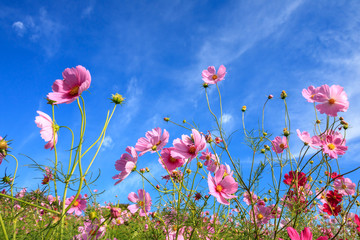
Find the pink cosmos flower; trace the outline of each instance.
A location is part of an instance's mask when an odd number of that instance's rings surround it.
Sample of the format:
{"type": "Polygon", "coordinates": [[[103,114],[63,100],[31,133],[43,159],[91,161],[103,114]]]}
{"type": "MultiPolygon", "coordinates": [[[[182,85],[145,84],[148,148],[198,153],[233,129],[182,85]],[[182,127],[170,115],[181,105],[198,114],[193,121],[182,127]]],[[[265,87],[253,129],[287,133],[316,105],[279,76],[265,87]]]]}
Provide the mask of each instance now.
{"type": "Polygon", "coordinates": [[[149,193],[145,192],[145,190],[141,189],[138,190],[138,196],[136,193],[132,192],[128,195],[128,200],[137,204],[135,204],[128,206],[128,208],[133,215],[140,207],[140,209],[139,216],[145,216],[150,213],[149,212],[151,208],[152,202],[151,198],[149,193]]]}
{"type": "Polygon", "coordinates": [[[173,142],[173,144],[175,148],[175,150],[171,153],[174,158],[183,158],[191,160],[197,156],[198,152],[204,150],[206,146],[206,142],[204,136],[199,133],[196,129],[192,129],[192,136],[190,137],[186,135],[182,135],[182,139],[176,138],[173,142]]]}
{"type": "Polygon", "coordinates": [[[310,137],[310,134],[306,131],[301,132],[298,128],[296,131],[298,136],[300,139],[300,140],[304,142],[304,144],[309,146],[313,148],[315,148],[315,146],[319,146],[320,144],[318,140],[317,136],[310,137]]]}
{"type": "Polygon", "coordinates": [[[316,96],[319,91],[320,88],[319,87],[315,88],[314,86],[309,86],[308,89],[303,89],[302,94],[307,100],[307,101],[312,103],[315,102],[316,96]]]}
{"type": "Polygon", "coordinates": [[[346,150],[349,148],[346,145],[345,147],[346,140],[342,138],[341,133],[340,136],[337,134],[329,134],[321,141],[321,145],[323,150],[323,153],[328,155],[329,157],[333,159],[337,159],[338,157],[338,155],[344,155],[346,150]]]}
{"type": "Polygon", "coordinates": [[[205,160],[204,165],[207,166],[207,170],[211,172],[215,172],[219,169],[220,165],[220,163],[217,155],[210,152],[209,153],[209,149],[207,149],[206,152],[202,152],[201,154],[202,154],[199,159],[204,160],[205,160]]]}
{"type": "Polygon", "coordinates": [[[89,71],[79,64],[76,68],[66,68],[62,74],[63,76],[63,80],[57,80],[53,83],[52,88],[53,92],[49,93],[47,96],[49,100],[55,101],[55,104],[67,103],[67,104],[71,103],[77,99],[81,94],[81,93],[89,88],[91,83],[91,77],[89,71]]]}
{"type": "MultiPolygon", "coordinates": [[[[301,237],[298,233],[294,228],[290,227],[288,227],[287,230],[289,236],[291,240],[312,240],[312,233],[310,229],[306,227],[304,229],[301,233],[301,237]]],[[[317,240],[326,240],[329,238],[325,236],[322,236],[316,239],[317,240]]],[[[282,239],[280,238],[280,240],[284,240],[282,239]]]]}
{"type": "Polygon", "coordinates": [[[115,166],[116,170],[122,172],[112,177],[114,179],[120,179],[113,185],[116,185],[124,180],[132,171],[135,167],[137,162],[138,156],[136,151],[134,147],[130,147],[130,146],[126,148],[127,153],[122,154],[121,158],[120,159],[116,161],[115,166]]]}
{"type": "Polygon", "coordinates": [[[251,205],[253,202],[253,204],[257,202],[258,201],[257,196],[255,193],[251,192],[250,194],[246,191],[243,195],[244,199],[243,197],[243,201],[248,205],[251,205]]]}
{"type": "Polygon", "coordinates": [[[159,162],[163,167],[163,168],[168,170],[170,172],[174,170],[178,167],[179,167],[183,166],[186,161],[186,159],[182,158],[175,158],[171,156],[171,152],[175,150],[174,146],[170,148],[164,148],[161,152],[161,158],[159,158],[159,162]]]}
{"type": "Polygon", "coordinates": [[[338,190],[338,193],[344,195],[354,195],[355,193],[356,184],[352,182],[350,178],[337,178],[334,182],[334,189],[338,190]]]}
{"type": "Polygon", "coordinates": [[[85,220],[84,222],[84,226],[79,227],[78,230],[80,233],[79,235],[75,236],[75,239],[78,240],[86,240],[97,239],[101,238],[105,235],[106,229],[106,228],[105,224],[101,224],[106,220],[103,218],[101,218],[100,221],[97,219],[92,220],[94,221],[89,220],[85,220]]]}
{"type": "Polygon", "coordinates": [[[57,142],[58,137],[57,133],[56,133],[59,127],[56,124],[53,128],[54,124],[50,116],[45,113],[41,112],[42,111],[38,111],[36,112],[40,115],[35,118],[35,122],[37,125],[37,127],[41,128],[40,132],[41,136],[47,143],[45,146],[45,149],[49,149],[49,147],[51,151],[54,147],[54,127],[55,129],[55,145],[57,142]]]}
{"type": "Polygon", "coordinates": [[[280,136],[276,136],[274,140],[272,140],[272,150],[277,153],[281,153],[288,147],[287,142],[287,140],[285,136],[284,136],[281,138],[280,136]]]}
{"type": "MultiPolygon", "coordinates": [[[[81,194],[80,194],[74,203],[71,207],[71,208],[66,212],[70,214],[75,213],[75,215],[81,215],[82,211],[86,211],[85,210],[87,206],[87,201],[84,197],[83,199],[81,194]]],[[[66,199],[65,204],[66,208],[68,207],[73,200],[75,196],[73,196],[71,197],[66,199]]]]}
{"type": "Polygon", "coordinates": [[[358,228],[356,228],[359,233],[360,231],[360,220],[357,214],[356,214],[354,218],[354,222],[356,223],[357,227],[358,228]]]}
{"type": "Polygon", "coordinates": [[[217,74],[214,66],[209,66],[207,70],[203,70],[202,73],[202,79],[205,83],[210,84],[215,84],[218,82],[223,80],[225,76],[226,72],[226,69],[222,64],[219,68],[217,74]]]}
{"type": "Polygon", "coordinates": [[[266,224],[267,224],[272,217],[272,207],[267,207],[260,205],[261,206],[256,205],[253,209],[251,209],[249,213],[252,222],[255,223],[259,226],[266,224]],[[254,217],[255,215],[255,219],[254,217]]]}
{"type": "Polygon", "coordinates": [[[145,134],[146,138],[143,137],[138,140],[135,146],[135,150],[141,153],[138,155],[141,156],[147,152],[149,152],[153,153],[158,150],[161,150],[167,143],[169,139],[169,133],[164,129],[163,135],[161,135],[162,130],[160,130],[162,129],[158,127],[154,129],[153,129],[145,134]]]}
{"type": "Polygon", "coordinates": [[[233,195],[236,192],[238,188],[238,184],[231,175],[228,175],[224,177],[225,169],[221,168],[220,169],[216,171],[214,178],[213,178],[209,172],[208,177],[208,179],[209,193],[215,197],[217,197],[216,198],[218,202],[227,205],[231,204],[225,199],[232,199],[237,197],[233,195]]]}
{"type": "Polygon", "coordinates": [[[346,93],[343,91],[343,87],[342,87],[338,85],[332,85],[330,88],[329,86],[325,84],[320,87],[318,92],[315,97],[316,102],[317,102],[321,103],[316,106],[316,108],[321,112],[319,113],[324,113],[330,116],[336,117],[338,112],[346,112],[349,106],[349,104],[346,93]]]}

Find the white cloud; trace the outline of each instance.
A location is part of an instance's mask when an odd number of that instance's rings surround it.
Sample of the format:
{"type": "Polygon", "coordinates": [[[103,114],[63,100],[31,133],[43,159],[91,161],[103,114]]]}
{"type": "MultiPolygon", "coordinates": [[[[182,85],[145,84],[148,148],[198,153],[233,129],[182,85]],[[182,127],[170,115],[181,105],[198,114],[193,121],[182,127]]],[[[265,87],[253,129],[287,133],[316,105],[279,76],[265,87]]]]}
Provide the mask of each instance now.
{"type": "Polygon", "coordinates": [[[231,114],[223,114],[222,119],[222,123],[225,124],[230,123],[230,120],[231,122],[233,118],[231,114]]]}
{"type": "Polygon", "coordinates": [[[110,136],[106,136],[103,141],[102,146],[102,150],[108,149],[112,149],[114,144],[113,145],[113,141],[111,137],[110,136]]]}
{"type": "Polygon", "coordinates": [[[26,29],[23,23],[24,22],[18,21],[16,23],[15,21],[12,25],[12,26],[14,30],[18,36],[22,37],[26,31],[26,29]]]}

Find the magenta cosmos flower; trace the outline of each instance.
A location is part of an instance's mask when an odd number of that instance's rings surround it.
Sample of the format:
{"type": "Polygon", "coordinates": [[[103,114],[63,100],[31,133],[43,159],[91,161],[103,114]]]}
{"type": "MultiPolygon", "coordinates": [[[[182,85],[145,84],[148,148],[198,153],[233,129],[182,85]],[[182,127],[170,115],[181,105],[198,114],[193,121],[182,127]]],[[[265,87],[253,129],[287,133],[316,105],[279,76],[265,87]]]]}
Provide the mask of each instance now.
{"type": "Polygon", "coordinates": [[[55,101],[55,104],[67,103],[67,104],[71,103],[77,99],[81,95],[83,91],[87,90],[90,86],[91,82],[91,76],[88,70],[79,64],[76,68],[66,68],[62,74],[63,76],[63,80],[57,80],[53,83],[52,88],[53,92],[49,93],[47,96],[49,100],[55,101]]]}
{"type": "Polygon", "coordinates": [[[285,136],[284,136],[281,138],[280,136],[276,136],[274,140],[272,140],[272,150],[277,153],[281,153],[288,147],[287,142],[287,140],[285,136]]]}
{"type": "Polygon", "coordinates": [[[138,157],[137,153],[134,147],[130,147],[130,146],[126,148],[126,151],[127,153],[122,154],[120,159],[116,161],[115,166],[116,170],[122,172],[112,177],[114,179],[120,179],[113,185],[116,185],[124,180],[132,171],[136,166],[137,161],[138,157]]]}
{"type": "MultiPolygon", "coordinates": [[[[291,240],[312,240],[313,235],[312,234],[311,230],[309,228],[305,227],[303,231],[301,233],[301,237],[298,233],[294,228],[290,227],[288,227],[287,230],[289,236],[291,240]]],[[[326,240],[329,238],[325,236],[322,236],[316,239],[317,240],[326,240]]],[[[280,240],[284,240],[282,239],[280,238],[280,240]]]]}
{"type": "Polygon", "coordinates": [[[179,167],[183,166],[186,161],[186,159],[182,158],[175,158],[171,156],[171,152],[175,150],[174,146],[170,148],[164,148],[161,152],[161,158],[159,158],[159,162],[163,167],[163,168],[168,170],[170,172],[174,170],[178,167],[179,167]]]}
{"type": "Polygon", "coordinates": [[[158,127],[154,129],[145,133],[146,138],[143,137],[139,139],[138,140],[135,146],[135,150],[141,153],[138,155],[141,156],[147,152],[149,152],[153,153],[158,150],[161,150],[167,143],[169,139],[169,133],[164,129],[163,135],[162,132],[161,128],[158,127]]]}
{"type": "MultiPolygon", "coordinates": [[[[85,210],[87,206],[87,201],[84,197],[83,199],[81,194],[80,194],[74,203],[71,207],[71,208],[66,212],[70,214],[75,213],[75,215],[81,215],[82,211],[86,211],[85,210]]],[[[65,204],[66,208],[68,207],[73,200],[75,196],[73,196],[71,197],[66,199],[65,204]]]]}
{"type": "Polygon", "coordinates": [[[346,112],[349,106],[349,104],[346,93],[343,91],[343,87],[342,87],[338,85],[333,85],[330,87],[327,85],[323,85],[319,88],[318,92],[315,97],[316,102],[320,103],[315,107],[321,112],[319,113],[324,113],[330,116],[335,117],[336,117],[338,112],[346,112]]]}
{"type": "Polygon", "coordinates": [[[338,190],[338,193],[344,195],[354,195],[355,193],[356,184],[352,182],[350,178],[337,178],[334,182],[334,189],[338,190]]]}
{"type": "Polygon", "coordinates": [[[210,173],[208,173],[208,179],[209,193],[215,197],[219,203],[226,204],[224,205],[229,205],[230,203],[225,199],[232,199],[237,197],[233,195],[236,192],[238,188],[238,184],[231,175],[228,175],[224,177],[224,174],[226,170],[224,168],[220,168],[215,174],[214,178],[212,177],[210,173]]]}
{"type": "Polygon", "coordinates": [[[172,151],[172,156],[175,158],[183,158],[192,160],[192,159],[196,157],[198,153],[206,148],[206,141],[204,136],[199,133],[196,129],[192,129],[192,133],[191,137],[186,135],[182,135],[182,139],[176,138],[173,142],[175,149],[176,150],[172,151]]]}
{"type": "Polygon", "coordinates": [[[219,68],[217,74],[214,66],[210,66],[205,70],[202,71],[202,79],[205,83],[210,84],[215,84],[218,82],[223,80],[226,74],[226,69],[222,64],[219,68]]]}
{"type": "Polygon", "coordinates": [[[35,122],[37,125],[37,127],[41,128],[40,132],[41,136],[47,143],[45,146],[45,149],[49,149],[50,147],[51,151],[54,147],[54,128],[55,130],[55,145],[57,142],[58,136],[56,132],[58,131],[59,127],[60,126],[54,125],[54,124],[50,116],[45,113],[41,112],[42,111],[38,111],[36,112],[40,115],[35,118],[35,122]]]}
{"type": "Polygon", "coordinates": [[[133,215],[140,207],[140,209],[139,216],[146,216],[149,212],[151,208],[152,202],[150,195],[142,189],[139,189],[138,192],[138,196],[136,193],[132,192],[128,195],[128,200],[134,203],[136,203],[127,207],[133,215]]]}

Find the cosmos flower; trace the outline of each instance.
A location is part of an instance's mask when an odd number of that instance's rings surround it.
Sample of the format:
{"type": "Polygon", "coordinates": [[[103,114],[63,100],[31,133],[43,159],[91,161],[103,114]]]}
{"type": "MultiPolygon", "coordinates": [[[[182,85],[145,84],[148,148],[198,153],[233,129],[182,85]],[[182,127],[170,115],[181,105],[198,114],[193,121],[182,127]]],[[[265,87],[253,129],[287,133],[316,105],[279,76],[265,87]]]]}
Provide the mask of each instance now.
{"type": "MultiPolygon", "coordinates": [[[[81,194],[80,194],[74,203],[67,212],[68,213],[70,214],[75,213],[75,215],[81,215],[82,211],[86,211],[85,210],[87,206],[87,200],[84,198],[83,198],[81,194]]],[[[71,197],[66,199],[65,204],[66,208],[68,207],[73,200],[75,196],[73,196],[71,197]]]]}
{"type": "Polygon", "coordinates": [[[320,87],[317,94],[316,93],[315,100],[320,104],[316,105],[316,109],[320,111],[320,113],[324,113],[328,115],[329,116],[336,117],[338,112],[346,112],[349,106],[349,103],[345,91],[343,91],[343,87],[342,87],[338,85],[332,85],[330,88],[329,86],[325,84],[320,87]]]}
{"type": "Polygon", "coordinates": [[[205,83],[210,84],[215,84],[223,80],[226,74],[226,69],[222,64],[219,68],[217,74],[214,66],[210,66],[206,69],[202,71],[202,79],[205,83]]]}
{"type": "Polygon", "coordinates": [[[52,88],[53,92],[49,93],[47,96],[49,100],[55,101],[55,104],[67,103],[67,104],[71,103],[77,99],[81,95],[83,91],[87,90],[90,86],[91,82],[91,76],[88,70],[79,64],[76,68],[66,68],[62,74],[63,76],[63,80],[57,80],[53,83],[52,88]]]}
{"type": "Polygon", "coordinates": [[[116,185],[124,180],[132,171],[136,166],[137,161],[138,157],[137,152],[136,152],[134,147],[130,147],[130,146],[126,148],[126,151],[127,153],[122,154],[120,159],[116,161],[115,166],[116,170],[120,171],[120,173],[112,177],[114,179],[120,179],[113,185],[116,185]]]}
{"type": "Polygon", "coordinates": [[[45,149],[49,149],[49,147],[51,151],[54,147],[54,129],[55,131],[55,144],[57,143],[58,137],[57,132],[59,128],[59,126],[55,125],[54,127],[54,123],[49,115],[40,111],[36,112],[40,115],[35,118],[35,122],[37,125],[37,127],[41,128],[40,132],[41,136],[47,143],[45,146],[45,149]]]}
{"type": "Polygon", "coordinates": [[[217,170],[214,177],[213,178],[209,172],[208,177],[208,179],[209,193],[215,197],[219,203],[226,204],[224,205],[229,205],[230,203],[225,199],[232,199],[237,197],[234,195],[231,195],[236,192],[238,188],[238,184],[231,175],[228,175],[224,177],[224,174],[226,170],[223,168],[219,168],[221,169],[217,170]]]}
{"type": "Polygon", "coordinates": [[[272,150],[277,153],[281,153],[288,147],[287,142],[287,140],[285,136],[284,136],[281,138],[280,136],[276,136],[274,140],[272,140],[272,150]]]}
{"type": "Polygon", "coordinates": [[[161,158],[159,158],[159,162],[163,167],[163,168],[168,170],[170,172],[174,170],[178,167],[179,167],[183,166],[186,161],[186,159],[182,158],[175,158],[171,156],[171,152],[175,150],[174,146],[170,148],[164,148],[161,152],[161,158]]]}
{"type": "Polygon", "coordinates": [[[162,149],[167,143],[169,139],[169,133],[164,129],[163,135],[161,128],[158,127],[154,129],[145,133],[146,138],[143,137],[139,139],[138,140],[135,146],[135,150],[141,153],[138,155],[141,156],[147,152],[149,152],[153,153],[162,149]]]}
{"type": "Polygon", "coordinates": [[[145,190],[141,189],[138,190],[138,196],[136,193],[132,192],[128,195],[128,200],[136,204],[130,205],[129,204],[128,208],[132,214],[133,214],[138,211],[139,207],[140,208],[139,215],[141,216],[145,216],[150,213],[149,212],[151,208],[152,202],[151,198],[149,193],[145,192],[145,190]]]}
{"type": "Polygon", "coordinates": [[[182,139],[176,138],[173,142],[174,147],[175,147],[174,151],[172,151],[172,156],[175,158],[185,158],[191,160],[196,157],[199,152],[205,149],[206,145],[206,141],[204,136],[199,133],[196,129],[192,129],[192,133],[191,137],[186,135],[182,135],[182,139]]]}
{"type": "MultiPolygon", "coordinates": [[[[287,231],[290,238],[290,240],[312,240],[313,236],[311,231],[310,228],[305,227],[303,231],[301,233],[301,237],[298,233],[294,228],[288,226],[287,231]]],[[[329,238],[325,236],[322,236],[316,239],[317,240],[326,240],[329,238]]],[[[284,240],[282,239],[280,238],[280,240],[284,240]]]]}

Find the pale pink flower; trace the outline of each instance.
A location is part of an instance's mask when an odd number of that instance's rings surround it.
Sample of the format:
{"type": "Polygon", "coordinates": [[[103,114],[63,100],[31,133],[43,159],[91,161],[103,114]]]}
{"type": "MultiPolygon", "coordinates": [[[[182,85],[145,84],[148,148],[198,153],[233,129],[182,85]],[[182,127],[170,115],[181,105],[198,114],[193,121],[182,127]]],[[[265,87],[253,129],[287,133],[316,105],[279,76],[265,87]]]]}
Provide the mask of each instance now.
{"type": "Polygon", "coordinates": [[[338,190],[338,193],[344,195],[354,195],[355,193],[356,184],[352,182],[350,178],[337,178],[334,182],[334,189],[338,190]]]}
{"type": "MultiPolygon", "coordinates": [[[[75,215],[81,215],[82,211],[86,211],[85,210],[87,206],[87,200],[84,198],[83,198],[81,194],[80,194],[74,203],[67,212],[68,213],[70,214],[75,213],[75,215]]],[[[73,200],[75,196],[73,196],[71,197],[66,199],[65,204],[66,208],[68,207],[73,200]]]]}
{"type": "Polygon", "coordinates": [[[173,144],[175,148],[175,150],[171,153],[174,158],[185,158],[191,160],[196,157],[199,152],[205,149],[206,145],[205,137],[199,133],[196,129],[192,129],[192,136],[190,137],[186,135],[182,135],[182,139],[176,138],[173,142],[173,144]]]}
{"type": "Polygon", "coordinates": [[[135,167],[137,162],[138,156],[136,151],[134,147],[130,147],[130,146],[126,148],[127,153],[122,154],[121,158],[120,159],[116,161],[115,166],[116,170],[122,172],[112,177],[114,179],[120,179],[113,185],[116,185],[124,180],[132,171],[135,167]]]}
{"type": "Polygon", "coordinates": [[[145,133],[146,138],[143,137],[139,139],[138,140],[135,146],[135,150],[141,153],[138,155],[141,156],[147,152],[149,152],[153,153],[162,149],[167,143],[169,139],[169,133],[164,129],[163,135],[162,132],[161,128],[158,127],[154,129],[145,133]]]}
{"type": "Polygon", "coordinates": [[[281,153],[288,147],[287,143],[287,139],[284,135],[283,137],[278,136],[273,140],[272,141],[272,150],[277,153],[281,153]]]}
{"type": "Polygon", "coordinates": [[[211,172],[215,172],[219,169],[220,165],[220,163],[217,155],[216,154],[212,154],[209,150],[208,148],[205,152],[200,153],[202,154],[199,159],[204,160],[205,160],[204,165],[207,166],[207,170],[211,172]]]}
{"type": "Polygon", "coordinates": [[[346,112],[349,106],[349,103],[345,91],[343,91],[343,87],[342,87],[338,85],[333,85],[330,87],[326,84],[321,86],[317,94],[316,95],[315,100],[319,103],[316,107],[316,109],[320,111],[320,113],[324,113],[330,116],[336,117],[338,112],[346,112]]]}
{"type": "MultiPolygon", "coordinates": [[[[312,238],[313,236],[311,231],[310,228],[305,227],[303,231],[301,233],[301,237],[298,233],[294,228],[290,227],[288,227],[287,230],[289,236],[291,240],[312,240],[312,238]]],[[[326,240],[329,238],[325,236],[322,236],[316,239],[317,240],[326,240]]],[[[281,237],[280,240],[282,240],[281,237]]]]}
{"type": "Polygon", "coordinates": [[[338,157],[338,155],[344,155],[346,150],[349,148],[344,144],[346,143],[345,139],[342,138],[341,133],[340,136],[337,134],[329,135],[331,134],[327,135],[322,139],[321,144],[323,151],[323,153],[328,155],[329,157],[333,159],[337,159],[338,157]]]}
{"type": "Polygon", "coordinates": [[[315,88],[314,86],[309,86],[308,89],[303,89],[302,94],[303,95],[305,99],[307,99],[308,102],[313,102],[311,103],[315,102],[315,98],[320,88],[319,87],[315,88]]]}
{"type": "Polygon", "coordinates": [[[183,166],[186,161],[186,159],[182,158],[175,158],[171,156],[171,152],[176,149],[173,147],[169,148],[164,148],[161,152],[161,158],[159,158],[158,162],[162,165],[164,169],[166,169],[171,172],[172,171],[179,167],[183,166]]]}
{"type": "Polygon", "coordinates": [[[243,195],[244,199],[243,197],[243,201],[248,205],[254,204],[256,203],[258,199],[257,200],[257,195],[252,192],[250,192],[250,194],[246,191],[243,195]]]}
{"type": "Polygon", "coordinates": [[[205,83],[210,84],[215,84],[218,82],[223,80],[225,76],[226,72],[226,70],[225,66],[221,65],[219,68],[217,74],[214,66],[209,66],[207,70],[203,70],[202,73],[202,79],[205,83]]]}
{"type": "Polygon", "coordinates": [[[79,64],[76,68],[66,68],[62,74],[63,76],[63,80],[57,80],[53,83],[52,88],[53,92],[49,93],[47,96],[49,100],[55,101],[55,104],[67,103],[67,104],[71,103],[77,99],[81,95],[83,91],[87,90],[90,86],[91,82],[91,77],[89,71],[79,64]]]}
{"type": "Polygon", "coordinates": [[[128,195],[128,200],[134,203],[136,203],[127,207],[133,215],[140,207],[139,215],[141,216],[145,216],[150,213],[149,212],[151,208],[152,202],[151,198],[149,193],[145,192],[145,190],[141,189],[138,190],[138,196],[136,193],[132,192],[128,195]]]}
{"type": "Polygon", "coordinates": [[[47,143],[45,146],[45,149],[49,149],[49,147],[51,151],[54,147],[54,128],[55,130],[55,144],[57,143],[58,135],[56,132],[57,131],[59,127],[56,125],[55,126],[50,116],[45,113],[41,112],[42,111],[38,111],[36,112],[40,115],[35,118],[35,122],[37,125],[37,127],[41,128],[40,132],[41,136],[47,143]]]}
{"type": "Polygon", "coordinates": [[[224,177],[225,169],[220,168],[220,169],[216,171],[214,178],[213,178],[210,173],[208,175],[208,179],[209,193],[215,197],[217,197],[216,198],[218,202],[227,205],[231,204],[225,199],[232,199],[237,197],[233,195],[236,192],[238,188],[238,184],[231,175],[228,175],[224,177]]]}
{"type": "Polygon", "coordinates": [[[106,228],[105,224],[101,224],[106,220],[103,218],[101,218],[100,221],[97,219],[92,220],[94,221],[89,220],[85,220],[84,222],[84,226],[79,227],[78,230],[80,233],[79,235],[75,236],[75,239],[78,240],[89,240],[102,238],[105,234],[106,230],[106,228]]]}
{"type": "Polygon", "coordinates": [[[258,226],[263,225],[269,222],[270,219],[272,219],[272,207],[268,207],[261,205],[255,205],[253,209],[251,209],[249,213],[252,222],[257,224],[258,226]]]}
{"type": "Polygon", "coordinates": [[[304,142],[304,144],[309,146],[313,148],[315,148],[315,146],[319,146],[319,141],[316,140],[318,140],[317,136],[310,137],[310,134],[306,131],[301,132],[298,128],[296,131],[298,136],[300,139],[300,140],[304,142]]]}

